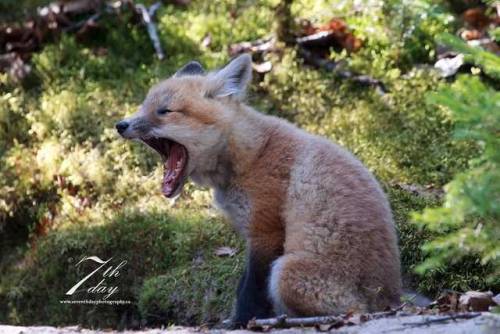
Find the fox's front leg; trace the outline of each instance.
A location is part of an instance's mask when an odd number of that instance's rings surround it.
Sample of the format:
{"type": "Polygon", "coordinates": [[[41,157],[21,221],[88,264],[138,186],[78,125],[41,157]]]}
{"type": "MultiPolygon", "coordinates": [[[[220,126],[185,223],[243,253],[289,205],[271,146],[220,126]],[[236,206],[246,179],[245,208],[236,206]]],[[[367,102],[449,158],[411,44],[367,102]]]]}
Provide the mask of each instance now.
{"type": "Polygon", "coordinates": [[[263,263],[258,259],[256,254],[250,250],[247,259],[246,268],[240,280],[237,292],[236,312],[233,321],[235,327],[243,327],[253,318],[269,318],[272,314],[272,306],[268,297],[267,286],[271,263],[263,263]]]}

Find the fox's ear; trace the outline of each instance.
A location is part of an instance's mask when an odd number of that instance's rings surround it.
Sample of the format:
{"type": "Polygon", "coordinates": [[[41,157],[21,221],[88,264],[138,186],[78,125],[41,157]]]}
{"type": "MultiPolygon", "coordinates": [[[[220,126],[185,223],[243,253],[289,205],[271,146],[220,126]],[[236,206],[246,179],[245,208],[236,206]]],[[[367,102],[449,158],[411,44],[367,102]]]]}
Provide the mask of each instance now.
{"type": "Polygon", "coordinates": [[[180,77],[188,75],[203,75],[205,72],[202,66],[199,62],[195,61],[191,61],[185,65],[175,73],[173,77],[180,77]]]}
{"type": "Polygon", "coordinates": [[[247,54],[243,54],[232,60],[228,65],[211,75],[209,79],[210,86],[208,89],[207,95],[214,97],[225,97],[230,96],[239,99],[244,98],[246,87],[251,79],[252,73],[252,63],[251,56],[247,54]]]}

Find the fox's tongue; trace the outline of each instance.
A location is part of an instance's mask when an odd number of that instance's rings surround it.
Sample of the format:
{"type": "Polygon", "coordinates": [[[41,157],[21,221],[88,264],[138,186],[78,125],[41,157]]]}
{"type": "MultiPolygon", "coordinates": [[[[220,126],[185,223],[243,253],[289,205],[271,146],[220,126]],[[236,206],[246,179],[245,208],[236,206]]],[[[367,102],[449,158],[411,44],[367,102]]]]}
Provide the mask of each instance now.
{"type": "Polygon", "coordinates": [[[187,154],[185,148],[181,145],[172,141],[171,143],[167,160],[164,163],[164,173],[162,186],[162,190],[163,194],[167,197],[171,197],[176,191],[180,185],[180,182],[182,182],[184,168],[186,164],[187,160],[187,154]]]}

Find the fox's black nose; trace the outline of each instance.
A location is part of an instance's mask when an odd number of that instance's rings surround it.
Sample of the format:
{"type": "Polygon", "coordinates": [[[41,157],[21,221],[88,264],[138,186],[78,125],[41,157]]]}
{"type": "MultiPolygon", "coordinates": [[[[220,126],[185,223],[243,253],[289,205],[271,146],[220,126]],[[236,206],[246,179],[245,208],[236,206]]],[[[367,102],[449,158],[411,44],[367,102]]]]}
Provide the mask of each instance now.
{"type": "Polygon", "coordinates": [[[115,126],[118,132],[118,133],[122,134],[128,127],[129,125],[130,124],[125,121],[121,121],[117,123],[116,124],[115,126]]]}

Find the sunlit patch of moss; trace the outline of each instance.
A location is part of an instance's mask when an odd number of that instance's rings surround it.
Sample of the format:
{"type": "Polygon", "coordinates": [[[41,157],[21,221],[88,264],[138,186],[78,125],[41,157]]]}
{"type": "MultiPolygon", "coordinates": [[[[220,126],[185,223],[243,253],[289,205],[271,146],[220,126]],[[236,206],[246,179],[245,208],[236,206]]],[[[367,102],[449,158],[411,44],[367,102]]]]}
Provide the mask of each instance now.
{"type": "Polygon", "coordinates": [[[404,76],[396,74],[391,78],[387,78],[386,83],[390,91],[381,97],[373,88],[359,87],[354,83],[336,78],[332,74],[314,70],[297,61],[295,52],[285,54],[273,72],[267,75],[261,86],[271,103],[266,106],[280,116],[284,116],[310,131],[330,138],[349,148],[382,179],[401,182],[427,184],[431,183],[444,184],[458,170],[465,168],[467,159],[474,150],[474,146],[468,143],[455,143],[451,137],[452,124],[447,114],[442,110],[430,106],[426,103],[425,94],[439,87],[440,83],[434,75],[424,70],[415,70],[404,76]]]}

